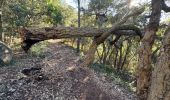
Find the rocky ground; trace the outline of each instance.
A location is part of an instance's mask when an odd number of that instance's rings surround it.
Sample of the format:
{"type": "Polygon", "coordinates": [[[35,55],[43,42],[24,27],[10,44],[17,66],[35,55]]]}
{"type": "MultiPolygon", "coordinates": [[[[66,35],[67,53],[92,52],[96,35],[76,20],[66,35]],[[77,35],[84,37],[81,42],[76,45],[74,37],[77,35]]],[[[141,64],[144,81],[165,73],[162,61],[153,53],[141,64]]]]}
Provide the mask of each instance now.
{"type": "Polygon", "coordinates": [[[82,68],[78,66],[81,62],[79,57],[72,48],[60,43],[56,43],[54,44],[50,44],[44,49],[40,56],[31,56],[21,51],[17,51],[14,55],[14,59],[11,65],[0,67],[0,100],[137,100],[134,94],[120,87],[113,82],[107,80],[107,76],[101,73],[98,73],[89,68],[82,68]]]}

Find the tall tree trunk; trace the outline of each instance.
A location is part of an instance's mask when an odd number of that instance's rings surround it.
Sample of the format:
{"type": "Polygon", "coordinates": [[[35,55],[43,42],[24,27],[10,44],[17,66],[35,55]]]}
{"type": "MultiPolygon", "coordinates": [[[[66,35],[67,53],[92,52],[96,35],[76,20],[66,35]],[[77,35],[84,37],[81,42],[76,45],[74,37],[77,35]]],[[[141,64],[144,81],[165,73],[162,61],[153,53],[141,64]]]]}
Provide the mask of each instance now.
{"type": "Polygon", "coordinates": [[[1,0],[0,3],[0,41],[2,41],[2,31],[3,33],[2,28],[2,10],[3,0],[1,0]]]}
{"type": "Polygon", "coordinates": [[[106,55],[105,54],[106,50],[106,46],[104,42],[103,41],[103,45],[102,58],[102,64],[106,64],[105,63],[106,58],[105,60],[106,56],[105,58],[106,55]]]}
{"type": "Polygon", "coordinates": [[[150,84],[150,80],[152,65],[151,66],[152,61],[151,63],[152,46],[154,42],[155,36],[159,26],[161,11],[161,1],[163,0],[152,0],[152,11],[150,19],[149,24],[147,27],[145,34],[141,42],[141,44],[139,48],[139,59],[137,71],[137,91],[138,99],[141,100],[147,100],[148,95],[148,91],[150,84]]]}
{"type": "Polygon", "coordinates": [[[2,41],[2,22],[1,18],[2,14],[1,9],[0,12],[0,41],[2,41]]]}
{"type": "Polygon", "coordinates": [[[120,71],[122,63],[122,45],[119,49],[119,58],[117,67],[117,71],[120,71]]]}
{"type": "MultiPolygon", "coordinates": [[[[80,0],[76,0],[78,1],[78,27],[80,27],[80,9],[81,11],[80,6],[80,0]]],[[[81,38],[79,37],[78,36],[77,43],[77,52],[81,51],[80,50],[80,42],[81,38]]]]}
{"type": "Polygon", "coordinates": [[[170,100],[170,26],[165,33],[164,39],[162,45],[158,59],[158,63],[157,61],[155,68],[154,66],[154,70],[152,74],[152,79],[151,83],[150,92],[148,100],[170,100]]]}
{"type": "Polygon", "coordinates": [[[118,48],[115,48],[116,52],[114,59],[114,68],[116,69],[117,68],[117,64],[118,52],[118,48]]]}
{"type": "Polygon", "coordinates": [[[125,63],[126,61],[127,63],[127,57],[128,55],[132,44],[130,40],[128,41],[129,45],[127,47],[124,58],[123,60],[120,68],[122,69],[120,70],[123,70],[125,63]]]}

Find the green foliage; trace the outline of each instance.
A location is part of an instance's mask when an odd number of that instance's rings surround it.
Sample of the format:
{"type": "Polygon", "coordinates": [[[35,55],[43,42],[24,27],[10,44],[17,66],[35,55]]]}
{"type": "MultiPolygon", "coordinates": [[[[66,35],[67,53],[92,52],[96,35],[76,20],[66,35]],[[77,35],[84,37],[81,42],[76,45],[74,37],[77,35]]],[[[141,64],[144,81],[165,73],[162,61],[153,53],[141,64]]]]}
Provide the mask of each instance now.
{"type": "Polygon", "coordinates": [[[62,6],[62,12],[63,20],[63,24],[66,26],[77,26],[77,14],[75,13],[77,13],[73,7],[68,5],[64,5],[66,6],[62,6]]]}
{"type": "Polygon", "coordinates": [[[108,8],[112,5],[112,1],[114,0],[90,0],[89,7],[90,10],[96,12],[102,11],[103,10],[107,10],[107,8],[108,8]]]}
{"type": "Polygon", "coordinates": [[[5,11],[3,17],[4,15],[4,22],[14,22],[9,24],[12,24],[14,28],[15,25],[16,27],[21,26],[28,27],[26,26],[31,26],[32,24],[36,24],[40,22],[38,21],[43,19],[42,15],[43,16],[44,16],[45,8],[47,4],[45,0],[39,0],[35,1],[33,0],[29,1],[23,0],[15,0],[11,1],[6,1],[6,6],[5,4],[4,11],[5,11]],[[41,15],[41,19],[40,17],[41,15]]]}
{"type": "Polygon", "coordinates": [[[91,68],[95,71],[99,73],[103,73],[107,74],[107,79],[108,77],[111,81],[115,82],[122,87],[123,87],[130,91],[135,91],[136,88],[133,83],[135,80],[134,76],[130,73],[129,72],[124,70],[125,71],[118,71],[112,67],[108,65],[105,65],[96,63],[94,64],[89,68],[91,68]]]}
{"type": "Polygon", "coordinates": [[[47,15],[49,18],[49,20],[48,21],[54,25],[61,24],[62,24],[63,15],[62,14],[60,9],[58,9],[60,8],[52,5],[53,4],[48,4],[47,9],[47,15]]]}
{"type": "Polygon", "coordinates": [[[29,11],[26,7],[26,6],[18,4],[14,4],[12,5],[13,4],[9,5],[9,7],[13,13],[14,13],[16,17],[15,16],[16,20],[14,22],[15,25],[18,26],[26,26],[27,21],[26,18],[28,14],[29,16],[29,11]]]}
{"type": "Polygon", "coordinates": [[[75,10],[72,6],[68,5],[62,5],[60,0],[47,0],[47,5],[48,3],[47,7],[47,11],[46,13],[48,17],[46,21],[49,23],[53,24],[54,25],[61,24],[59,25],[72,26],[76,26],[77,24],[76,25],[77,21],[76,23],[77,19],[77,16],[75,10]]]}
{"type": "Polygon", "coordinates": [[[41,42],[37,44],[34,45],[31,49],[31,54],[37,56],[44,57],[43,52],[43,48],[44,50],[45,46],[46,48],[49,43],[48,41],[44,41],[42,42],[41,42]]]}
{"type": "MultiPolygon", "coordinates": [[[[8,41],[10,41],[14,40],[14,38],[18,38],[19,37],[18,33],[18,29],[21,27],[31,27],[38,28],[42,27],[55,26],[58,24],[69,26],[72,25],[76,26],[76,20],[77,22],[76,14],[72,6],[64,5],[63,7],[60,0],[5,0],[4,3],[2,10],[2,21],[3,27],[2,29],[5,34],[5,38],[12,39],[8,41]]],[[[5,41],[7,41],[6,39],[5,41]]],[[[8,43],[10,42],[6,42],[8,43]]]]}
{"type": "Polygon", "coordinates": [[[113,68],[110,66],[96,63],[95,63],[90,67],[93,69],[98,72],[100,72],[109,74],[113,72],[113,68]]]}
{"type": "MultiPolygon", "coordinates": [[[[123,73],[119,73],[115,71],[107,76],[110,77],[110,79],[114,82],[119,83],[116,85],[118,85],[128,90],[128,91],[132,91],[135,92],[136,91],[136,87],[134,85],[134,81],[136,80],[132,79],[134,80],[128,80],[124,78],[125,77],[123,76],[128,77],[124,75],[127,75],[123,73]]],[[[127,74],[128,76],[130,75],[128,74],[127,74]]]]}

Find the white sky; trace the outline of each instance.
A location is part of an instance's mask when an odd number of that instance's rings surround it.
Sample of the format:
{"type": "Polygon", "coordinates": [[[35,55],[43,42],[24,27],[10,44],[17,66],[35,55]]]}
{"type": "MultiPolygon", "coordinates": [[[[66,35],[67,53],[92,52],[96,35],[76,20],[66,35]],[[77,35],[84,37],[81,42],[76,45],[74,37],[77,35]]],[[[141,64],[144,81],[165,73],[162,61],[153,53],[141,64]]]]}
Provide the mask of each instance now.
{"type": "MultiPolygon", "coordinates": [[[[132,0],[131,6],[132,5],[133,6],[144,3],[144,2],[149,1],[151,0],[132,0]]],[[[75,2],[77,0],[62,0],[64,1],[68,4],[74,7],[75,9],[77,6],[75,2]]],[[[80,0],[83,1],[88,1],[86,0],[80,0]]]]}
{"type": "Polygon", "coordinates": [[[131,0],[130,6],[132,7],[135,6],[140,6],[138,5],[151,1],[149,0],[131,0]]]}
{"type": "Polygon", "coordinates": [[[74,7],[75,9],[77,6],[75,2],[77,0],[64,0],[66,3],[74,7]]]}

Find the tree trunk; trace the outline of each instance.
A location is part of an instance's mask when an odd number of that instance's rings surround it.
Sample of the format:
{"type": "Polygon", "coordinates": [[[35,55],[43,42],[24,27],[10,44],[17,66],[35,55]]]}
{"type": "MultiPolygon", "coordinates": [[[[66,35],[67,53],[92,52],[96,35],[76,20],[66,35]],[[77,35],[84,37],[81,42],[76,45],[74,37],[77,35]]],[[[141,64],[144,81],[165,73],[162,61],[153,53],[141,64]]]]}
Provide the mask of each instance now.
{"type": "Polygon", "coordinates": [[[0,40],[1,42],[2,40],[2,22],[1,18],[2,14],[1,13],[2,13],[0,9],[0,40]]]}
{"type": "Polygon", "coordinates": [[[154,42],[155,36],[159,26],[160,17],[161,13],[161,1],[163,0],[152,0],[152,10],[151,17],[144,36],[141,42],[141,44],[139,48],[139,59],[137,71],[137,91],[138,99],[141,100],[147,100],[148,95],[148,91],[150,84],[150,79],[152,66],[151,63],[152,63],[151,58],[152,50],[152,46],[154,42]]]}
{"type": "MultiPolygon", "coordinates": [[[[77,1],[78,5],[78,27],[80,27],[80,9],[81,11],[80,6],[80,0],[77,0],[78,2],[77,1]]],[[[79,37],[78,36],[77,43],[77,52],[81,51],[80,50],[80,42],[81,38],[79,37]]]]}
{"type": "Polygon", "coordinates": [[[123,26],[118,26],[115,28],[114,29],[110,28],[101,29],[91,28],[84,28],[66,27],[48,27],[37,29],[33,29],[23,28],[19,30],[20,35],[22,40],[22,48],[27,52],[32,45],[38,42],[50,39],[57,39],[66,38],[83,37],[98,37],[102,35],[105,31],[110,30],[109,32],[111,35],[111,33],[115,35],[134,35],[132,34],[142,37],[142,35],[141,31],[137,27],[129,25],[121,25],[123,26]]]}
{"type": "Polygon", "coordinates": [[[115,48],[116,52],[114,59],[114,68],[116,69],[117,68],[117,64],[118,52],[118,48],[115,48]]]}
{"type": "Polygon", "coordinates": [[[120,71],[122,63],[122,46],[118,49],[119,51],[119,58],[117,67],[117,71],[120,71]]]}
{"type": "Polygon", "coordinates": [[[105,60],[106,56],[105,58],[106,55],[105,54],[106,50],[106,46],[104,42],[103,41],[102,47],[103,45],[102,57],[102,64],[106,64],[105,63],[106,58],[105,60]]]}
{"type": "Polygon", "coordinates": [[[96,42],[94,41],[96,40],[94,40],[89,49],[83,62],[80,66],[85,67],[86,67],[93,63],[95,55],[94,57],[94,55],[96,51],[98,46],[96,42]]]}
{"type": "Polygon", "coordinates": [[[164,39],[162,45],[158,59],[158,63],[157,61],[155,68],[154,66],[154,70],[152,74],[152,79],[151,83],[150,92],[148,100],[170,100],[170,26],[165,33],[164,39]]]}
{"type": "Polygon", "coordinates": [[[120,70],[123,70],[125,63],[126,61],[127,63],[127,57],[129,53],[130,49],[132,45],[131,41],[129,39],[128,42],[129,46],[128,44],[127,47],[124,57],[123,61],[120,68],[122,69],[120,70]]]}
{"type": "Polygon", "coordinates": [[[3,33],[2,26],[2,10],[3,0],[1,0],[0,3],[0,41],[2,41],[2,31],[3,33]]]}

